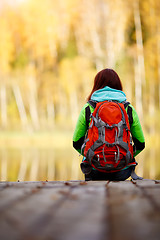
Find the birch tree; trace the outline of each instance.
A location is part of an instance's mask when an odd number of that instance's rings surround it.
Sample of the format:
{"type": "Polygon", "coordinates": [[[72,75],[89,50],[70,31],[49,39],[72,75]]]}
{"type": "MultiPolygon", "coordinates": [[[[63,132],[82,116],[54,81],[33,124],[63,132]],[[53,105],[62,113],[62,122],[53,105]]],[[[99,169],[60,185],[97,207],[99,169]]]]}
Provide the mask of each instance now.
{"type": "Polygon", "coordinates": [[[27,122],[28,122],[26,113],[22,97],[20,89],[18,85],[14,83],[13,86],[13,91],[15,98],[19,113],[21,121],[23,127],[26,127],[27,126],[27,122]]]}
{"type": "Polygon", "coordinates": [[[135,76],[135,90],[136,108],[137,112],[141,120],[143,117],[143,106],[142,108],[143,101],[142,97],[143,99],[142,93],[143,95],[142,89],[143,85],[145,82],[145,74],[144,57],[143,42],[142,29],[140,13],[139,4],[139,0],[135,0],[133,3],[134,18],[136,37],[137,51],[137,55],[135,61],[134,60],[135,76]]]}

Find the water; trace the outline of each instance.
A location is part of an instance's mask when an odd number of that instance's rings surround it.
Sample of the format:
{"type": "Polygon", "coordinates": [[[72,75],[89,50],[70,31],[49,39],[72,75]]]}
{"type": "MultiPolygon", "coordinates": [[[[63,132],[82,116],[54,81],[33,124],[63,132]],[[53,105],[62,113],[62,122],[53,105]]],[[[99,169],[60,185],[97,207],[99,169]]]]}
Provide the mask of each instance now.
{"type": "MultiPolygon", "coordinates": [[[[0,180],[3,181],[46,181],[46,180],[50,181],[59,180],[63,181],[72,180],[80,180],[84,179],[79,166],[82,158],[71,148],[67,148],[62,150],[53,148],[49,149],[37,148],[20,148],[0,149],[0,180]]],[[[153,149],[151,150],[147,149],[139,155],[136,160],[139,162],[136,172],[140,175],[148,179],[160,179],[160,163],[159,159],[160,153],[160,149],[153,149]]]]}
{"type": "Polygon", "coordinates": [[[144,177],[144,178],[149,179],[160,179],[160,149],[158,148],[154,148],[150,149],[145,149],[142,153],[141,152],[137,158],[139,165],[137,167],[137,173],[144,177]]]}
{"type": "Polygon", "coordinates": [[[47,181],[60,180],[64,181],[74,179],[74,180],[83,179],[83,177],[79,167],[79,164],[81,160],[79,156],[70,149],[61,150],[57,149],[47,149],[37,148],[17,149],[0,149],[0,177],[1,181],[47,181]]]}

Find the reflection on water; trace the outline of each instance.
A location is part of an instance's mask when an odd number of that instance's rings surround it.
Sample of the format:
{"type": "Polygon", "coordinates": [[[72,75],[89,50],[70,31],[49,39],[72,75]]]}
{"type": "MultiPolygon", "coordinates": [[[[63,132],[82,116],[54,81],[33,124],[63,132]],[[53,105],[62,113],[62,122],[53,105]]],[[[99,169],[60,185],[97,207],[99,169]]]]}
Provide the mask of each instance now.
{"type": "Polygon", "coordinates": [[[75,155],[74,151],[70,149],[63,150],[63,151],[51,149],[44,149],[31,148],[27,149],[0,149],[0,181],[31,181],[60,180],[64,181],[74,179],[78,180],[79,179],[83,179],[79,166],[81,160],[78,156],[78,154],[75,155]]]}
{"type": "MultiPolygon", "coordinates": [[[[66,149],[62,151],[53,149],[47,149],[30,148],[26,149],[0,149],[0,181],[18,181],[16,180],[24,181],[31,181],[60,180],[64,181],[69,180],[78,180],[83,179],[83,175],[80,170],[79,164],[81,159],[75,151],[71,149],[66,149]]],[[[137,169],[137,173],[145,178],[150,179],[160,179],[160,164],[159,157],[160,149],[150,151],[147,149],[136,159],[139,163],[137,169]]]]}
{"type": "Polygon", "coordinates": [[[145,178],[150,179],[160,179],[160,149],[154,148],[150,149],[146,149],[137,157],[139,165],[138,165],[137,169],[137,173],[138,173],[145,178]]]}

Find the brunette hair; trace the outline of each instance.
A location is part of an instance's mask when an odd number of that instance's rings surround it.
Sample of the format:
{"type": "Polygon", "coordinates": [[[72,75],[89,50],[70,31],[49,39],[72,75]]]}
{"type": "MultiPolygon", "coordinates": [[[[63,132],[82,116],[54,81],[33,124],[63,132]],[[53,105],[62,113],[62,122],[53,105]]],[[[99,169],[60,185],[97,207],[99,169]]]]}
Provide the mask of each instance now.
{"type": "Polygon", "coordinates": [[[124,89],[122,88],[122,84],[121,81],[118,75],[114,70],[110,69],[104,69],[97,73],[96,77],[95,75],[94,84],[91,92],[87,99],[88,100],[90,100],[92,94],[97,90],[105,87],[106,86],[107,86],[114,89],[120,90],[124,89]]]}

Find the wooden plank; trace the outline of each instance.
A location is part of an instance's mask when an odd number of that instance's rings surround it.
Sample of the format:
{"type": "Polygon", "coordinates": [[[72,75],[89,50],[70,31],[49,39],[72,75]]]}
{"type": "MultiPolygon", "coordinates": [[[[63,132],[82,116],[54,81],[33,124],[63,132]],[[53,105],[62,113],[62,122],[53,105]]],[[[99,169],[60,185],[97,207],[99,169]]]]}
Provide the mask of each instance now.
{"type": "Polygon", "coordinates": [[[86,182],[82,181],[32,182],[3,183],[0,193],[0,209],[2,210],[0,216],[0,224],[1,228],[0,235],[0,239],[6,240],[29,239],[40,240],[44,239],[63,240],[91,240],[106,240],[108,239],[117,240],[121,239],[126,240],[137,240],[141,239],[150,240],[158,240],[160,233],[160,212],[159,208],[160,190],[160,184],[150,180],[144,181],[129,181],[119,182],[95,181],[86,182]]]}
{"type": "Polygon", "coordinates": [[[3,185],[0,192],[0,214],[5,211],[5,209],[11,206],[17,202],[22,200],[28,197],[32,194],[38,191],[46,185],[46,183],[44,182],[14,182],[10,183],[6,183],[0,184],[1,186],[3,185]]]}
{"type": "Polygon", "coordinates": [[[126,240],[139,240],[143,239],[148,240],[158,240],[160,233],[160,212],[155,211],[155,208],[141,190],[141,188],[138,188],[136,184],[132,184],[131,182],[111,182],[108,186],[108,193],[109,199],[108,203],[109,215],[109,219],[111,231],[112,240],[117,240],[121,239],[126,240]]]}
{"type": "MultiPolygon", "coordinates": [[[[8,206],[0,217],[0,224],[3,230],[0,233],[0,239],[16,239],[18,238],[23,239],[25,238],[30,239],[34,238],[37,239],[41,239],[41,237],[50,236],[50,239],[55,239],[52,237],[55,232],[59,231],[59,239],[66,239],[66,232],[68,232],[68,239],[74,239],[75,235],[78,234],[80,239],[81,235],[82,227],[88,224],[90,217],[97,220],[94,220],[94,225],[97,226],[97,224],[98,218],[102,217],[103,213],[98,211],[102,209],[101,201],[105,201],[104,192],[105,194],[105,187],[106,182],[97,182],[93,183],[79,182],[65,182],[49,183],[51,182],[40,185],[43,183],[20,183],[14,183],[11,188],[5,189],[6,193],[5,198],[10,199],[8,206]],[[28,189],[32,194],[22,200],[20,193],[22,194],[28,189]],[[77,230],[71,231],[73,228],[75,222],[77,230]],[[100,199],[100,203],[96,206],[98,199],[100,199]],[[87,218],[87,222],[81,220],[87,218]],[[98,209],[95,213],[94,208],[98,209]],[[61,231],[64,227],[65,231],[61,231]],[[95,219],[94,213],[97,217],[95,219]],[[89,210],[89,216],[87,215],[89,210]],[[77,232],[79,228],[80,232],[77,232]],[[14,197],[9,197],[13,195],[14,197]]],[[[96,234],[92,235],[92,239],[98,239],[101,232],[96,234]]],[[[86,229],[83,236],[91,235],[90,230],[86,229]]],[[[93,232],[97,231],[98,227],[95,227],[93,232]]],[[[89,225],[93,225],[93,219],[89,225]]]]}
{"type": "MultiPolygon", "coordinates": [[[[66,239],[64,240],[71,239],[82,239],[82,234],[85,240],[94,239],[100,240],[100,235],[104,229],[105,222],[99,221],[104,218],[104,214],[105,192],[105,188],[106,182],[92,182],[88,183],[84,182],[68,182],[63,184],[63,188],[56,188],[56,193],[53,198],[56,198],[52,203],[42,204],[43,209],[45,205],[45,211],[38,211],[33,208],[33,204],[36,200],[30,199],[30,203],[27,201],[25,204],[27,208],[27,213],[31,209],[33,209],[34,219],[27,216],[21,206],[17,206],[12,214],[12,218],[14,213],[19,213],[18,222],[20,222],[22,215],[26,216],[21,227],[25,226],[25,232],[21,230],[21,239],[25,238],[30,239],[66,239]],[[57,193],[62,197],[57,200],[57,193]]],[[[45,186],[40,193],[36,194],[40,199],[40,194],[42,194],[42,197],[54,189],[49,189],[45,186]]],[[[40,202],[38,207],[42,208],[40,202]]],[[[38,202],[43,200],[39,200],[38,202]]],[[[10,212],[7,214],[11,214],[10,212]]]]}
{"type": "Polygon", "coordinates": [[[154,180],[144,179],[142,180],[132,180],[132,183],[139,185],[137,186],[146,187],[151,187],[155,185],[155,181],[154,180]]]}
{"type": "Polygon", "coordinates": [[[151,203],[155,209],[156,210],[160,211],[160,181],[150,180],[146,181],[148,180],[145,180],[141,181],[132,181],[133,184],[137,184],[135,185],[140,188],[146,198],[148,198],[151,203]]]}
{"type": "MultiPolygon", "coordinates": [[[[0,215],[0,225],[2,230],[0,232],[0,239],[8,239],[6,240],[12,239],[10,240],[17,239],[23,239],[27,237],[29,240],[28,235],[28,229],[30,229],[40,218],[42,221],[41,225],[45,222],[46,218],[47,215],[50,210],[50,208],[54,211],[61,203],[65,197],[68,193],[68,189],[65,185],[60,183],[58,189],[58,187],[52,188],[47,188],[46,186],[40,189],[40,191],[35,188],[31,189],[35,191],[33,191],[28,198],[23,198],[23,200],[19,199],[8,207],[3,214],[0,215]],[[63,189],[63,194],[61,193],[63,189]],[[63,188],[65,189],[64,191],[63,188]]],[[[19,195],[19,190],[24,190],[17,188],[13,188],[15,196],[17,196],[17,192],[19,195]]],[[[34,184],[31,184],[31,186],[30,187],[34,184]]]]}
{"type": "Polygon", "coordinates": [[[160,211],[160,186],[156,186],[153,188],[154,187],[150,188],[147,188],[143,189],[144,195],[148,198],[155,208],[155,210],[160,211]]]}
{"type": "Polygon", "coordinates": [[[17,181],[19,182],[0,182],[0,187],[7,188],[7,187],[22,188],[30,188],[43,186],[47,184],[48,185],[56,185],[56,184],[60,185],[60,184],[62,185],[66,182],[64,181],[34,181],[36,182],[32,181],[33,182],[29,181],[24,181],[26,182],[22,181],[23,182],[17,181]]]}
{"type": "Polygon", "coordinates": [[[65,240],[79,240],[83,239],[88,240],[100,240],[105,233],[107,239],[107,225],[105,221],[106,211],[106,199],[105,201],[106,193],[105,188],[106,182],[89,182],[85,185],[80,185],[75,188],[73,188],[67,198],[63,203],[59,209],[54,213],[54,217],[50,223],[48,224],[45,232],[42,231],[35,234],[41,234],[48,237],[48,239],[65,240]]]}
{"type": "Polygon", "coordinates": [[[10,188],[6,188],[2,191],[0,191],[0,215],[8,208],[17,202],[21,199],[22,200],[32,193],[31,191],[27,191],[23,189],[24,190],[20,189],[10,188]]]}

